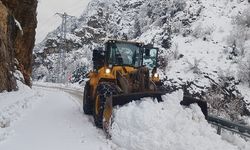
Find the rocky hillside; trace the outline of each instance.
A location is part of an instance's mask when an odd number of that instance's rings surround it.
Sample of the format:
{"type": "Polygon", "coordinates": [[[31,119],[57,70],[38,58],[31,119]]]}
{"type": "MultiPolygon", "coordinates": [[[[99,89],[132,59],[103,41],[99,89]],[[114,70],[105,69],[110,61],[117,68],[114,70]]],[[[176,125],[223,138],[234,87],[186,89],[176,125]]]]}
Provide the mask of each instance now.
{"type": "MultiPolygon", "coordinates": [[[[66,66],[63,67],[66,71],[65,80],[71,77],[71,73],[75,70],[83,66],[89,69],[91,68],[90,58],[92,49],[102,43],[105,39],[110,38],[135,40],[139,40],[147,43],[151,43],[160,48],[161,77],[165,84],[165,88],[170,92],[180,89],[184,89],[186,95],[191,95],[209,102],[210,111],[215,114],[219,114],[232,119],[240,119],[242,115],[248,115],[250,108],[250,97],[249,93],[250,75],[250,20],[249,11],[250,5],[248,0],[177,0],[173,1],[159,0],[92,0],[89,4],[87,9],[80,18],[69,21],[68,26],[67,41],[66,66]]],[[[46,39],[35,47],[34,60],[34,79],[42,79],[46,81],[54,81],[58,73],[58,54],[60,47],[64,44],[60,38],[59,28],[48,35],[46,39]]]]}
{"type": "MultiPolygon", "coordinates": [[[[170,26],[169,26],[171,18],[184,10],[186,3],[181,0],[172,2],[163,0],[159,1],[145,0],[128,1],[110,0],[112,1],[104,0],[93,0],[88,5],[87,9],[79,19],[74,19],[68,20],[68,33],[66,42],[68,46],[67,50],[66,64],[70,64],[69,66],[65,66],[67,76],[75,69],[80,66],[86,65],[88,68],[91,64],[87,58],[91,58],[91,50],[95,47],[103,43],[106,38],[127,39],[139,39],[142,34],[147,31],[154,31],[152,39],[142,39],[145,43],[153,42],[158,46],[164,48],[168,48],[171,46],[170,39],[170,26]],[[163,10],[157,8],[161,8],[166,7],[163,10]]],[[[58,55],[59,50],[62,45],[60,37],[60,28],[59,28],[53,32],[48,34],[47,38],[41,43],[37,45],[34,50],[34,78],[36,79],[45,77],[44,80],[51,81],[57,73],[58,55]]],[[[185,18],[186,13],[180,14],[185,18]]],[[[190,13],[196,13],[196,9],[190,13]]]]}
{"type": "Polygon", "coordinates": [[[35,34],[35,30],[37,23],[36,18],[36,14],[37,0],[1,0],[0,3],[0,45],[1,49],[0,58],[1,63],[0,66],[0,92],[4,90],[10,91],[14,89],[17,89],[16,84],[16,79],[23,80],[27,85],[31,85],[30,77],[32,70],[31,62],[32,58],[32,51],[34,46],[35,34]]]}

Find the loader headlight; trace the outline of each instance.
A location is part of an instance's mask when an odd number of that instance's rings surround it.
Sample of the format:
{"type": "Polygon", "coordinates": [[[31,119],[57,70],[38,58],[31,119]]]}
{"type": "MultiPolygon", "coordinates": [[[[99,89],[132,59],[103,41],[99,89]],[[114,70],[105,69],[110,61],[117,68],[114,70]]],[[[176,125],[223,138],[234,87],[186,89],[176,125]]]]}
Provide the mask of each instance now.
{"type": "Polygon", "coordinates": [[[158,78],[160,76],[156,73],[154,73],[154,78],[158,78]]]}
{"type": "Polygon", "coordinates": [[[106,74],[108,74],[112,71],[108,68],[106,68],[105,71],[106,74]]]}

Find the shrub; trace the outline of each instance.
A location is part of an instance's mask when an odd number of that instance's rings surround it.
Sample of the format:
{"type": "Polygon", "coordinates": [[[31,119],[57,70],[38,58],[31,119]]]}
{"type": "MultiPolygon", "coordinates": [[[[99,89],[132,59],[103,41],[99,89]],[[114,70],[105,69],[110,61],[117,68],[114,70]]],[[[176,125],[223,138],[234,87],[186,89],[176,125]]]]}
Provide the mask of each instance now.
{"type": "Polygon", "coordinates": [[[204,40],[208,39],[211,34],[213,33],[214,29],[212,26],[204,26],[201,24],[198,25],[193,29],[192,34],[195,38],[202,38],[204,40]]]}
{"type": "Polygon", "coordinates": [[[82,66],[80,67],[75,70],[74,71],[69,79],[71,83],[74,83],[79,82],[80,83],[81,82],[87,77],[88,69],[86,66],[82,66]]]}
{"type": "Polygon", "coordinates": [[[217,115],[219,115],[223,117],[229,118],[232,120],[239,120],[238,116],[243,115],[244,115],[245,105],[244,101],[242,96],[235,85],[237,85],[238,81],[234,79],[235,78],[229,75],[228,77],[227,75],[223,73],[223,75],[219,76],[218,81],[212,80],[211,81],[211,87],[209,87],[204,97],[204,101],[205,99],[209,104],[209,110],[212,114],[217,115]]]}
{"type": "Polygon", "coordinates": [[[195,58],[193,62],[194,63],[192,63],[188,61],[187,62],[189,66],[188,71],[191,71],[195,74],[200,74],[201,72],[200,68],[200,64],[202,60],[203,59],[199,59],[195,58]]]}
{"type": "Polygon", "coordinates": [[[227,44],[229,47],[229,53],[231,54],[230,58],[234,57],[235,56],[244,56],[246,52],[246,46],[245,42],[250,39],[250,5],[248,8],[244,10],[241,14],[239,14],[234,18],[233,19],[233,23],[237,25],[238,26],[234,27],[227,39],[227,44]]]}
{"type": "Polygon", "coordinates": [[[168,60],[177,60],[183,57],[185,55],[181,54],[180,54],[179,50],[179,46],[178,43],[174,43],[171,45],[170,54],[168,56],[168,60]]]}
{"type": "Polygon", "coordinates": [[[41,65],[33,71],[33,78],[37,80],[41,80],[49,74],[49,70],[43,65],[41,65]]]}
{"type": "Polygon", "coordinates": [[[244,27],[240,26],[239,26],[235,28],[231,31],[231,32],[227,39],[227,44],[229,47],[229,51],[228,51],[231,55],[236,56],[244,56],[245,54],[245,41],[249,39],[250,37],[249,38],[250,32],[250,30],[244,27]]]}
{"type": "Polygon", "coordinates": [[[244,10],[241,14],[237,15],[233,21],[235,23],[238,25],[248,27],[250,27],[250,6],[244,10]]]}

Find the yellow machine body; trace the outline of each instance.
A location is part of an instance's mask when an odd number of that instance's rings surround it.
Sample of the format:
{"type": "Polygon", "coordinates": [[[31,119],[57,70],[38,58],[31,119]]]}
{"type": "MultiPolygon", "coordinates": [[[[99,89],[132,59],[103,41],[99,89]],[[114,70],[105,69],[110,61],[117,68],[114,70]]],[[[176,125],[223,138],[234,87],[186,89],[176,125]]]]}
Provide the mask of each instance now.
{"type": "MultiPolygon", "coordinates": [[[[123,105],[134,100],[138,100],[144,97],[150,97],[157,98],[160,102],[162,93],[157,89],[157,85],[160,81],[158,74],[157,76],[156,67],[152,68],[151,74],[149,68],[141,63],[137,66],[134,66],[121,63],[122,64],[118,64],[111,58],[107,61],[107,57],[111,57],[110,51],[112,51],[112,47],[106,46],[108,50],[104,51],[104,57],[102,58],[93,51],[93,55],[96,55],[93,61],[97,61],[96,69],[88,74],[89,81],[87,83],[85,87],[83,103],[83,109],[86,114],[93,114],[96,126],[104,128],[107,132],[110,121],[112,114],[112,110],[114,106],[119,105],[123,105]],[[108,88],[103,90],[104,87],[108,88]]],[[[139,47],[140,52],[135,52],[138,56],[136,61],[141,62],[144,55],[143,47],[141,43],[137,43],[124,41],[115,41],[111,40],[113,41],[108,41],[108,44],[113,44],[117,42],[122,46],[130,48],[134,46],[135,48],[139,47]]],[[[158,50],[153,53],[157,56],[158,50]]],[[[154,62],[157,62],[157,57],[155,57],[154,62]]],[[[136,58],[134,54],[132,58],[136,58]]]]}

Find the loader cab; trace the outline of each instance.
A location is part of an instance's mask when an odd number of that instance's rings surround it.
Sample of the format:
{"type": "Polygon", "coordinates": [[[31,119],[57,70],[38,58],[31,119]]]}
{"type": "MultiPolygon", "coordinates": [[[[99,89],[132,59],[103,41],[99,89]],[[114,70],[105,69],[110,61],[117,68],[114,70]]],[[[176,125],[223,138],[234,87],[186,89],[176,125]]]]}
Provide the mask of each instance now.
{"type": "Polygon", "coordinates": [[[97,71],[104,66],[111,68],[115,66],[126,66],[130,67],[137,68],[145,66],[150,70],[156,70],[157,66],[158,56],[158,48],[153,47],[153,45],[143,45],[143,43],[137,42],[133,42],[114,40],[108,40],[105,44],[105,48],[99,47],[94,49],[93,52],[93,70],[97,71]]]}
{"type": "Polygon", "coordinates": [[[137,68],[142,66],[143,64],[143,45],[142,43],[130,42],[125,41],[109,40],[105,45],[105,55],[106,53],[105,59],[105,63],[109,66],[127,66],[137,68]]]}
{"type": "Polygon", "coordinates": [[[106,53],[105,60],[106,64],[114,66],[129,66],[137,68],[140,67],[145,66],[149,68],[150,70],[156,67],[157,67],[158,55],[158,53],[159,49],[154,47],[151,44],[147,45],[143,45],[143,43],[135,42],[119,41],[113,40],[109,40],[105,45],[105,55],[106,53]]]}

